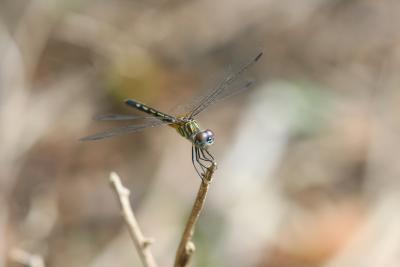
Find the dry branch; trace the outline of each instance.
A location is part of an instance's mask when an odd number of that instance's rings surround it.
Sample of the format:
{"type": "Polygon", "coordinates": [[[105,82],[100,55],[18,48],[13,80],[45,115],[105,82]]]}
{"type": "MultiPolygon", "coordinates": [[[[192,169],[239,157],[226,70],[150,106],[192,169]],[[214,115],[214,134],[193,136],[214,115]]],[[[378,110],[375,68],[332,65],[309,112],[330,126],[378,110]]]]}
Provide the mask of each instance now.
{"type": "Polygon", "coordinates": [[[183,267],[187,265],[192,255],[195,250],[195,244],[191,241],[194,233],[196,223],[203,208],[210,183],[212,180],[213,174],[217,166],[215,162],[207,169],[207,170],[202,179],[199,190],[190,215],[188,220],[177,251],[174,266],[177,267],[183,267]]]}
{"type": "Polygon", "coordinates": [[[129,233],[134,243],[136,249],[140,257],[142,262],[145,267],[157,267],[157,264],[150,250],[150,244],[152,243],[150,239],[144,237],[143,233],[142,233],[132,210],[129,199],[130,192],[127,188],[123,186],[119,177],[114,171],[110,175],[110,182],[118,198],[123,216],[128,227],[129,233]]]}

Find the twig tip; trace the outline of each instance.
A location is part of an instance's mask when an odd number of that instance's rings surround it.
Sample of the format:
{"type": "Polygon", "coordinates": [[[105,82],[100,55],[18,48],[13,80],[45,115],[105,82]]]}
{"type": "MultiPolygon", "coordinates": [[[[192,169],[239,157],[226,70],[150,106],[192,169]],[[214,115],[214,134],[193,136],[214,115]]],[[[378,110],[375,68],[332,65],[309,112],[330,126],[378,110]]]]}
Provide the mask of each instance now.
{"type": "Polygon", "coordinates": [[[123,185],[119,176],[116,172],[111,172],[110,175],[109,180],[111,184],[118,193],[119,194],[125,196],[129,196],[130,194],[130,190],[123,185]]]}
{"type": "Polygon", "coordinates": [[[113,172],[115,171],[111,172],[109,177],[110,181],[114,183],[115,182],[120,181],[120,179],[119,175],[115,172],[113,172]]]}
{"type": "Polygon", "coordinates": [[[217,168],[217,163],[214,161],[213,160],[211,167],[213,171],[217,168]]]}

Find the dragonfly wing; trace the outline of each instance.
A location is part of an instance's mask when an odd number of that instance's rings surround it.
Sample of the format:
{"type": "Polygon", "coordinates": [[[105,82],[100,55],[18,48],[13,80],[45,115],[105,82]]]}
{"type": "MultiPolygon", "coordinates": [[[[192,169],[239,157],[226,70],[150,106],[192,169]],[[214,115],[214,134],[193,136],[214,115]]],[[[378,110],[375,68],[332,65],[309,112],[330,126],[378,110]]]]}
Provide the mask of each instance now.
{"type": "Polygon", "coordinates": [[[228,90],[221,91],[216,97],[206,102],[204,102],[202,106],[199,106],[195,113],[194,111],[192,117],[194,117],[204,110],[210,105],[226,99],[227,98],[231,97],[244,91],[251,87],[254,83],[254,81],[250,80],[237,84],[231,85],[228,90]]]}
{"type": "Polygon", "coordinates": [[[142,120],[154,119],[154,117],[145,116],[133,115],[115,114],[107,114],[103,115],[99,115],[93,118],[96,120],[101,121],[116,121],[133,120],[142,120]]]}
{"type": "Polygon", "coordinates": [[[226,98],[232,95],[234,95],[248,88],[253,84],[250,80],[246,82],[240,86],[235,84],[238,80],[240,76],[256,63],[261,57],[263,53],[261,52],[249,62],[243,66],[236,72],[234,72],[226,77],[217,87],[212,90],[197,102],[191,109],[188,114],[188,117],[193,117],[197,115],[210,105],[221,100],[226,98]]]}
{"type": "Polygon", "coordinates": [[[120,127],[112,128],[106,131],[102,132],[92,135],[90,135],[80,139],[80,141],[91,141],[103,139],[124,134],[129,133],[137,132],[145,129],[148,128],[169,124],[156,119],[153,121],[140,124],[129,125],[120,127]]]}

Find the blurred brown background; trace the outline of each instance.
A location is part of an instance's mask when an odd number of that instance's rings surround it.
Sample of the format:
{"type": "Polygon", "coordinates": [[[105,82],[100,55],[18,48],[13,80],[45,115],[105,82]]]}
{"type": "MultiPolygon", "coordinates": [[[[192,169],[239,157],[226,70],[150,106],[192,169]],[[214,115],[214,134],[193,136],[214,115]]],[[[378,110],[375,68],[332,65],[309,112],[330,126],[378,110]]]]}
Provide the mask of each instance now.
{"type": "Polygon", "coordinates": [[[0,266],[20,266],[12,260],[12,252],[19,249],[42,255],[47,266],[70,267],[141,266],[121,219],[116,200],[107,182],[110,171],[117,171],[132,192],[132,204],[145,235],[155,238],[154,254],[161,266],[171,266],[179,240],[199,182],[191,164],[190,144],[167,126],[97,142],[78,142],[80,137],[122,124],[92,121],[93,116],[106,113],[135,113],[122,104],[123,99],[131,97],[165,111],[190,100],[218,83],[231,68],[235,69],[262,50],[265,56],[245,75],[258,81],[251,90],[212,107],[198,118],[202,126],[215,130],[216,142],[212,150],[220,164],[194,238],[197,248],[191,266],[315,267],[383,267],[400,267],[400,167],[399,163],[400,103],[399,83],[400,59],[400,2],[395,0],[245,1],[178,1],[131,1],[1,0],[0,5],[0,266]]]}

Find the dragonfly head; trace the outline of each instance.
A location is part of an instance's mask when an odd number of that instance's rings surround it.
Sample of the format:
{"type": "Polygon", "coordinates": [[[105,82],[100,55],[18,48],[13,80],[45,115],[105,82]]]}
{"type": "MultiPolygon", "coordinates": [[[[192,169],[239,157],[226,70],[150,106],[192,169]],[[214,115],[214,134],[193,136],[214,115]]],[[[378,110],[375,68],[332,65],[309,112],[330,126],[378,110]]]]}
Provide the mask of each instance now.
{"type": "Polygon", "coordinates": [[[214,143],[215,137],[214,139],[214,134],[211,130],[207,129],[208,130],[201,131],[197,133],[194,137],[194,144],[198,147],[202,148],[206,148],[214,143]]]}

